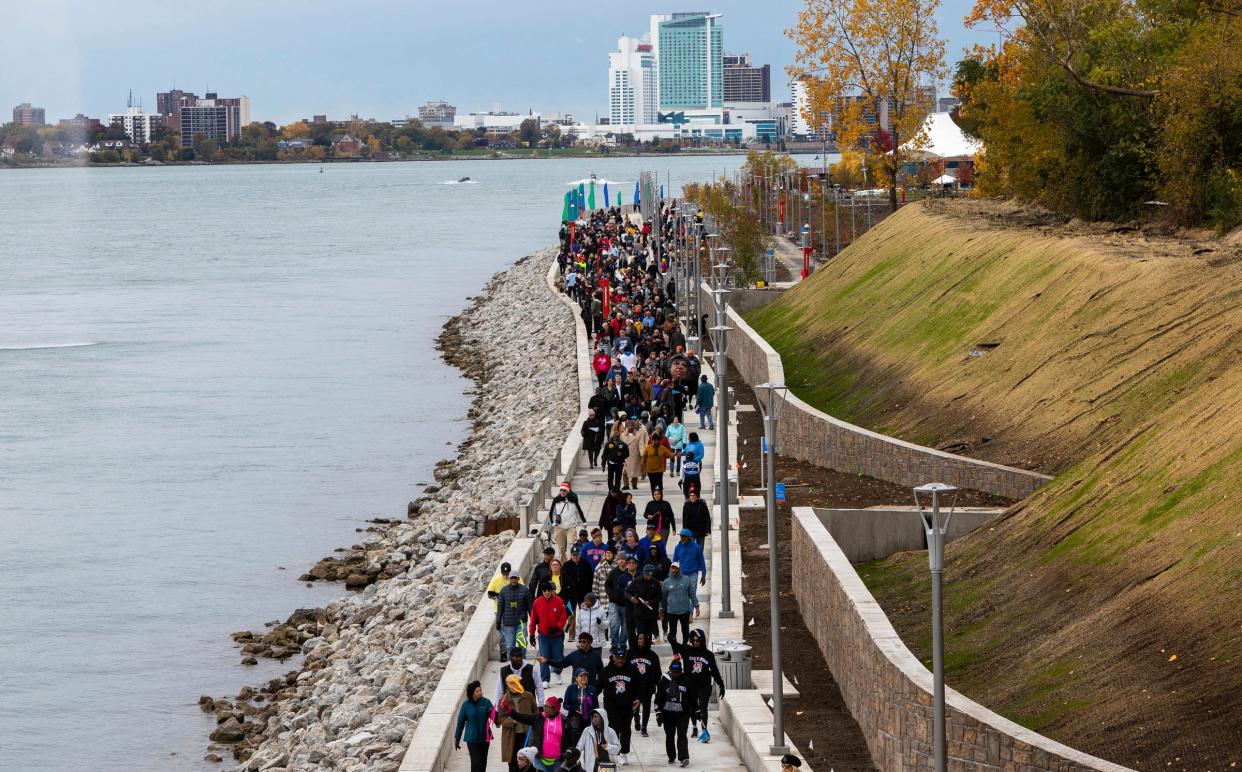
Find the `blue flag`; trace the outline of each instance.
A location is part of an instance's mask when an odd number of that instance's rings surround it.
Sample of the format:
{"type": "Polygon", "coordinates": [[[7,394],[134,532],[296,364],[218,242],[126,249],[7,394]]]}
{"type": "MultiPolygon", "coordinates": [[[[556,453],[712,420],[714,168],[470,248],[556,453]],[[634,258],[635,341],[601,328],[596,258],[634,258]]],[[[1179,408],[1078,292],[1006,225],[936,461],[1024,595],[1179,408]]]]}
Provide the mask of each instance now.
{"type": "Polygon", "coordinates": [[[639,182],[636,180],[634,192],[633,203],[636,208],[639,205],[641,193],[640,192],[639,182]]]}
{"type": "Polygon", "coordinates": [[[580,183],[578,187],[578,199],[582,207],[585,208],[586,203],[586,199],[585,184],[580,183]]]}
{"type": "Polygon", "coordinates": [[[660,184],[659,192],[659,196],[660,200],[664,200],[664,186],[660,184]]]}
{"type": "Polygon", "coordinates": [[[603,191],[605,208],[611,208],[610,203],[609,190],[607,181],[603,186],[603,191]]]}

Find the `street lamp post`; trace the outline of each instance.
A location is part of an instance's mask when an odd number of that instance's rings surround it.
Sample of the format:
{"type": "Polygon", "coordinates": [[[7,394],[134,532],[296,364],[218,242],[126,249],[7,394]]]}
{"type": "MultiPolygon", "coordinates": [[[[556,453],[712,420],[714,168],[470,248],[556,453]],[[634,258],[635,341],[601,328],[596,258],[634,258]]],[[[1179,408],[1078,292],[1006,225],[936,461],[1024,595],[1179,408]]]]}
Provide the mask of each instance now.
{"type": "MultiPolygon", "coordinates": [[[[729,398],[727,376],[728,334],[732,328],[727,325],[727,298],[730,292],[726,285],[725,278],[730,267],[723,259],[713,265],[713,276],[715,287],[712,294],[716,325],[710,328],[713,343],[716,384],[717,408],[716,437],[717,449],[716,484],[722,567],[722,605],[719,615],[723,619],[733,618],[734,614],[731,607],[731,571],[729,546],[730,534],[729,508],[731,496],[729,474],[729,398]]],[[[729,247],[719,247],[715,252],[727,252],[729,247]]]]}
{"type": "Polygon", "coordinates": [[[780,756],[790,752],[784,743],[783,718],[783,672],[781,662],[780,610],[777,553],[777,525],[775,507],[775,471],[776,431],[779,413],[783,406],[786,388],[783,384],[765,383],[755,386],[756,393],[764,393],[760,400],[764,415],[764,429],[767,448],[767,484],[766,499],[770,587],[770,617],[773,684],[772,688],[773,724],[773,743],[769,751],[771,755],[780,756]]]}
{"type": "Polygon", "coordinates": [[[935,772],[945,772],[947,763],[943,661],[942,580],[945,538],[956,501],[956,487],[942,483],[930,483],[914,488],[915,502],[926,535],[932,584],[933,697],[933,719],[934,765],[935,772]],[[954,493],[948,515],[941,521],[940,496],[954,493]],[[919,498],[920,494],[930,497],[931,505],[930,511],[926,511],[919,498]]]}

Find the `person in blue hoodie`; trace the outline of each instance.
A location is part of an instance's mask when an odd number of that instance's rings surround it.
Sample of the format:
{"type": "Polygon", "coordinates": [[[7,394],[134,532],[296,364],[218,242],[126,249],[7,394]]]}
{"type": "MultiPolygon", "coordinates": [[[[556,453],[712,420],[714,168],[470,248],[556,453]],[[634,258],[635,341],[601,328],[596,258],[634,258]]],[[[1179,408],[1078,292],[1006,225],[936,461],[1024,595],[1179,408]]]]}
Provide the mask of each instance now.
{"type": "Polygon", "coordinates": [[[679,565],[682,573],[690,579],[692,585],[702,586],[706,585],[706,569],[705,560],[702,548],[695,539],[693,533],[687,528],[683,528],[680,532],[680,542],[675,548],[673,558],[679,565]]]}

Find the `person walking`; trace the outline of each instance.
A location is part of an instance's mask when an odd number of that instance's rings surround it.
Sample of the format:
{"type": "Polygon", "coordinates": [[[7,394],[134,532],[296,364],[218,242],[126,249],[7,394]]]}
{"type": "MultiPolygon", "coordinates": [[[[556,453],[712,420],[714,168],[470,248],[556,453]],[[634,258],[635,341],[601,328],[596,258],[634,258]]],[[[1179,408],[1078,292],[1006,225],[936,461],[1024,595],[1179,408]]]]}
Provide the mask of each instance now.
{"type": "Polygon", "coordinates": [[[530,595],[526,587],[521,584],[521,577],[515,572],[511,572],[508,577],[508,583],[500,589],[497,595],[495,627],[500,634],[500,653],[502,658],[515,648],[519,631],[530,616],[532,605],[530,595]]]}
{"type": "MultiPolygon", "coordinates": [[[[510,574],[512,573],[511,565],[507,562],[502,562],[497,573],[493,577],[490,581],[486,591],[487,596],[493,600],[495,609],[500,590],[509,583],[510,574]]],[[[518,583],[522,584],[522,579],[518,575],[518,583]]]]}
{"type": "Polygon", "coordinates": [[[535,768],[544,772],[555,772],[560,762],[561,755],[568,746],[566,739],[567,724],[561,713],[561,700],[553,696],[545,699],[542,711],[535,713],[528,713],[511,708],[508,715],[517,721],[530,727],[528,736],[538,755],[535,760],[535,768]]]}
{"type": "Polygon", "coordinates": [[[680,564],[675,561],[671,563],[669,576],[663,581],[660,611],[662,620],[667,624],[667,636],[670,646],[677,641],[677,627],[681,627],[681,640],[687,640],[689,636],[689,621],[692,614],[695,619],[699,616],[700,608],[694,582],[681,571],[680,564]]]}
{"type": "Polygon", "coordinates": [[[628,602],[629,626],[628,642],[630,647],[634,646],[637,634],[645,632],[651,638],[657,637],[658,612],[660,600],[660,586],[654,579],[654,566],[647,564],[644,568],[640,577],[628,583],[625,593],[628,602]]]}
{"type": "Polygon", "coordinates": [[[619,433],[614,433],[609,438],[603,449],[603,459],[606,467],[608,484],[609,489],[622,489],[626,487],[624,476],[625,465],[630,453],[628,446],[619,433]]]}
{"type": "MultiPolygon", "coordinates": [[[[541,662],[540,670],[543,687],[547,689],[550,673],[549,660],[560,660],[563,655],[564,629],[569,616],[563,599],[556,594],[554,585],[549,581],[543,584],[540,597],[535,599],[530,616],[529,633],[531,637],[538,635],[538,649],[541,662]]],[[[554,669],[560,684],[563,666],[559,666],[554,669]]]]}
{"type": "Polygon", "coordinates": [[[579,738],[575,748],[580,751],[582,768],[594,772],[598,769],[598,765],[610,762],[613,756],[621,752],[621,743],[618,734],[609,724],[608,713],[604,707],[598,707],[591,712],[589,723],[579,738]]]}
{"type": "Polygon", "coordinates": [[[622,764],[627,762],[627,756],[630,752],[631,732],[631,724],[634,712],[639,707],[638,692],[640,680],[637,671],[627,660],[627,649],[623,646],[614,645],[610,658],[597,682],[597,690],[602,697],[605,709],[612,720],[610,725],[615,729],[619,739],[620,751],[617,761],[622,764]]]}
{"type": "Polygon", "coordinates": [[[688,767],[689,759],[687,731],[695,696],[693,688],[683,674],[683,663],[675,659],[670,663],[667,674],[661,677],[656,689],[655,703],[657,712],[657,721],[664,727],[666,755],[670,764],[679,762],[681,767],[688,767]]]}
{"type": "Polygon", "coordinates": [[[497,703],[493,723],[501,728],[501,757],[509,766],[510,772],[515,772],[518,768],[518,753],[530,727],[517,721],[510,715],[514,709],[524,713],[534,713],[538,706],[535,695],[525,689],[520,678],[514,674],[505,678],[505,692],[497,703]]]}
{"type": "Polygon", "coordinates": [[[654,526],[661,539],[667,544],[669,536],[676,524],[672,507],[670,503],[664,499],[662,490],[652,492],[652,500],[647,503],[644,510],[644,518],[649,526],[654,526]]]}
{"type": "Polygon", "coordinates": [[[623,532],[637,527],[637,510],[634,502],[632,493],[625,492],[621,503],[616,506],[614,513],[614,525],[620,526],[623,532]]]}
{"type": "MultiPolygon", "coordinates": [[[[691,581],[692,585],[705,586],[706,582],[706,568],[703,550],[693,538],[693,533],[687,528],[683,528],[680,532],[680,542],[674,549],[673,558],[680,566],[682,573],[691,581]]],[[[697,586],[695,590],[697,596],[697,586]]]]}
{"type": "Polygon", "coordinates": [[[510,651],[508,660],[499,670],[495,692],[494,704],[499,704],[503,698],[506,687],[507,679],[511,676],[517,676],[525,691],[535,694],[536,704],[543,699],[542,683],[538,677],[534,664],[525,660],[525,653],[523,649],[516,647],[510,651]]]}
{"type": "Polygon", "coordinates": [[[673,416],[672,421],[665,429],[665,436],[673,453],[670,462],[669,473],[675,476],[681,473],[681,456],[687,438],[686,429],[677,416],[673,416]]]}
{"type": "Polygon", "coordinates": [[[595,687],[595,680],[599,675],[592,676],[586,669],[580,668],[574,671],[574,680],[566,690],[562,705],[564,709],[570,733],[568,740],[569,744],[576,744],[578,738],[588,723],[591,712],[599,705],[599,700],[595,687]]]}
{"type": "Polygon", "coordinates": [[[635,711],[634,728],[644,737],[648,737],[647,731],[651,709],[652,699],[661,673],[659,656],[652,647],[652,639],[646,632],[637,634],[635,646],[629,653],[629,659],[640,677],[639,699],[641,704],[640,709],[635,711]]]}
{"type": "Polygon", "coordinates": [[[691,452],[687,451],[684,454],[684,460],[682,468],[682,475],[680,483],[684,495],[689,496],[691,492],[697,492],[701,491],[701,463],[691,452]]]}
{"type": "Polygon", "coordinates": [[[588,546],[590,542],[584,544],[576,544],[570,547],[570,560],[562,566],[563,582],[561,596],[565,598],[571,611],[575,611],[590,590],[593,579],[594,569],[585,557],[584,553],[584,546],[588,546]]]}
{"type": "Polygon", "coordinates": [[[519,749],[516,753],[516,770],[519,772],[533,772],[536,768],[538,754],[538,750],[534,746],[519,749]]]}
{"type": "Polygon", "coordinates": [[[568,557],[568,545],[574,541],[579,528],[587,521],[576,496],[572,491],[570,484],[567,480],[561,483],[557,494],[550,505],[548,523],[551,527],[553,540],[557,553],[563,559],[568,557]]]}
{"type": "Polygon", "coordinates": [[[638,478],[643,475],[642,454],[648,443],[648,435],[646,430],[634,416],[627,423],[626,427],[622,434],[622,439],[628,448],[628,453],[623,474],[623,481],[622,490],[637,489],[638,485],[638,478]],[[625,485],[625,478],[628,478],[629,486],[625,485]]]}
{"type": "Polygon", "coordinates": [[[694,694],[694,707],[690,720],[693,731],[698,733],[698,742],[710,742],[710,734],[707,728],[708,714],[708,707],[711,697],[711,685],[714,680],[718,690],[719,699],[724,697],[725,689],[716,661],[714,653],[706,646],[705,634],[702,629],[697,628],[690,633],[688,644],[671,643],[674,653],[681,658],[686,669],[685,676],[694,694]],[[698,729],[700,723],[702,728],[698,729]]]}
{"type": "Polygon", "coordinates": [[[607,611],[599,600],[599,596],[593,591],[587,593],[575,613],[575,627],[579,636],[586,634],[591,636],[592,646],[597,654],[602,654],[602,648],[607,640],[609,623],[607,611]]]}
{"type": "Polygon", "coordinates": [[[460,751],[463,734],[467,745],[471,763],[471,772],[486,772],[487,757],[492,736],[491,729],[493,703],[483,695],[483,690],[479,681],[473,680],[466,687],[467,698],[458,711],[454,740],[455,748],[460,751]]]}
{"type": "Polygon", "coordinates": [[[714,419],[713,410],[715,399],[715,388],[709,381],[707,375],[702,375],[696,390],[696,410],[700,429],[705,428],[709,430],[714,430],[714,419]]]}
{"type": "Polygon", "coordinates": [[[547,657],[542,655],[536,658],[540,663],[557,669],[568,668],[572,672],[582,669],[587,671],[592,679],[597,677],[603,667],[603,663],[599,653],[593,646],[593,636],[588,632],[582,631],[578,636],[578,647],[563,657],[555,658],[547,657]]]}
{"type": "Polygon", "coordinates": [[[689,529],[693,535],[694,540],[700,547],[705,549],[705,539],[711,532],[712,520],[710,511],[706,503],[701,498],[698,490],[692,490],[687,492],[687,497],[682,509],[681,522],[684,529],[689,529]]]}

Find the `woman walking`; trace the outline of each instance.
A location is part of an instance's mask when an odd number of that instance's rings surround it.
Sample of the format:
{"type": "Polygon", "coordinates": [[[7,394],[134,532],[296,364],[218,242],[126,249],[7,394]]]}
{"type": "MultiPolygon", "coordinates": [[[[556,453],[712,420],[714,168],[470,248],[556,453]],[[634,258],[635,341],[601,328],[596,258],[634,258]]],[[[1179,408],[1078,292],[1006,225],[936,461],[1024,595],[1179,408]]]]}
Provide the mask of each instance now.
{"type": "Polygon", "coordinates": [[[612,757],[620,752],[620,741],[616,732],[608,724],[607,712],[603,707],[592,710],[590,724],[584,731],[579,739],[576,747],[581,753],[581,767],[589,772],[595,772],[600,764],[612,761],[612,757]]]}
{"type": "Polygon", "coordinates": [[[631,417],[621,437],[629,450],[624,466],[622,491],[638,487],[638,478],[643,474],[641,455],[647,443],[648,437],[646,429],[635,419],[631,417]],[[624,485],[628,479],[629,485],[624,485]]]}
{"type": "Polygon", "coordinates": [[[511,674],[505,681],[505,691],[495,713],[494,723],[501,727],[502,760],[508,763],[510,772],[518,772],[518,754],[530,726],[519,722],[510,715],[514,710],[524,713],[533,713],[538,709],[535,695],[525,689],[519,677],[511,674]]]}
{"type": "Polygon", "coordinates": [[[480,682],[476,680],[470,682],[466,689],[467,698],[459,710],[455,732],[455,749],[460,750],[463,734],[466,742],[471,762],[471,772],[486,772],[488,751],[492,737],[490,727],[492,719],[493,706],[490,700],[483,696],[483,692],[480,682]]]}
{"type": "Polygon", "coordinates": [[[686,428],[675,415],[665,431],[665,436],[673,453],[670,466],[670,473],[675,476],[680,473],[682,451],[686,442],[686,428]]]}
{"type": "Polygon", "coordinates": [[[649,480],[652,493],[658,490],[663,491],[663,479],[666,462],[674,454],[663,441],[661,435],[655,433],[642,452],[642,467],[649,480]]]}

